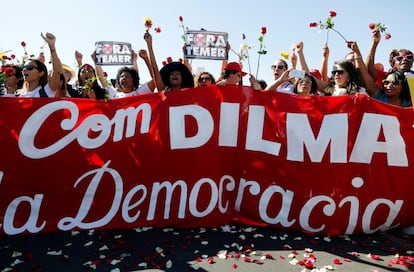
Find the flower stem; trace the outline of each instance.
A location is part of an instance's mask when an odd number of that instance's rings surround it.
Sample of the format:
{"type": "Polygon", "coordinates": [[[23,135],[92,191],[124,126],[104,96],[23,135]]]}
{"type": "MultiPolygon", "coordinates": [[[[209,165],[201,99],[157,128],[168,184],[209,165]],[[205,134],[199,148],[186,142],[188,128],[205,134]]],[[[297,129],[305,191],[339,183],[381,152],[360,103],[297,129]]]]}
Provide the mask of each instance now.
{"type": "Polygon", "coordinates": [[[327,29],[326,42],[326,44],[328,44],[329,36],[329,29],[327,29]]]}
{"type": "Polygon", "coordinates": [[[242,60],[241,55],[235,51],[235,50],[231,48],[231,51],[238,56],[240,62],[242,60]]]}
{"type": "Polygon", "coordinates": [[[339,34],[344,41],[347,42],[347,40],[340,32],[333,28],[332,29],[332,30],[339,34]]]}
{"type": "Polygon", "coordinates": [[[259,54],[257,63],[256,78],[257,80],[259,70],[259,66],[261,54],[259,54]]]}
{"type": "Polygon", "coordinates": [[[248,50],[246,49],[247,60],[248,62],[249,70],[249,74],[251,74],[251,68],[249,54],[248,50]]]}

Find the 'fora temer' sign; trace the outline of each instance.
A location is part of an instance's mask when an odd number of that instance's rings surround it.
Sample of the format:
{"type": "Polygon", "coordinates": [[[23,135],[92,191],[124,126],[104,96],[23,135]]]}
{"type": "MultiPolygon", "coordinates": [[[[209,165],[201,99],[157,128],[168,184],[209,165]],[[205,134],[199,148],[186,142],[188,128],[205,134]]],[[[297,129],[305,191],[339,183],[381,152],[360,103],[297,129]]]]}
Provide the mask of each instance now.
{"type": "Polygon", "coordinates": [[[133,63],[132,48],[130,43],[123,42],[109,41],[100,41],[95,43],[95,65],[132,65],[133,63]]]}
{"type": "Polygon", "coordinates": [[[186,58],[191,59],[205,59],[224,60],[228,60],[228,53],[227,46],[228,34],[224,32],[215,32],[200,30],[201,31],[190,30],[186,32],[185,39],[186,39],[185,44],[184,54],[186,58]]]}

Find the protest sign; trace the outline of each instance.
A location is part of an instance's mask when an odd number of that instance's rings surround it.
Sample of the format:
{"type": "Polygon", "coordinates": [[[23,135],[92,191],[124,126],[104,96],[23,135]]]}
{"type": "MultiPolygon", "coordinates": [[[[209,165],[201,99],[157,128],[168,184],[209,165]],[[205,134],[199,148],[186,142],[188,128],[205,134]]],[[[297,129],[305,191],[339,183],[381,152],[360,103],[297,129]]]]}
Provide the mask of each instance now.
{"type": "Polygon", "coordinates": [[[228,38],[228,34],[224,32],[214,32],[202,30],[198,31],[190,30],[186,32],[185,39],[186,39],[185,46],[185,50],[184,54],[186,58],[191,59],[200,59],[223,60],[227,60],[228,58],[227,42],[228,38]]]}
{"type": "Polygon", "coordinates": [[[96,56],[95,61],[96,65],[133,65],[132,49],[131,44],[126,42],[106,41],[99,41],[95,43],[95,50],[96,56]]]}

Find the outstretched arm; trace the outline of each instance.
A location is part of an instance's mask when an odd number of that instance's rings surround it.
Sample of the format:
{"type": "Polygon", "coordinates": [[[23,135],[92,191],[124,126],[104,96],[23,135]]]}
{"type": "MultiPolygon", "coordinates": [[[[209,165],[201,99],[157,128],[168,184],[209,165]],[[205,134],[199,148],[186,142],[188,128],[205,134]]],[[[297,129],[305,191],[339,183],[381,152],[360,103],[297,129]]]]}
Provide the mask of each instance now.
{"type": "Polygon", "coordinates": [[[83,57],[82,53],[80,53],[80,52],[76,50],[75,53],[75,59],[77,63],[78,68],[79,68],[83,65],[82,61],[83,57]]]}
{"type": "Polygon", "coordinates": [[[375,63],[375,53],[381,39],[381,35],[379,30],[378,29],[374,29],[373,31],[372,29],[372,43],[370,49],[366,58],[365,63],[367,67],[368,72],[374,80],[377,78],[378,74],[377,70],[376,70],[374,65],[375,63]]]}
{"type": "Polygon", "coordinates": [[[151,80],[146,83],[152,92],[155,88],[154,73],[152,69],[151,63],[147,52],[145,49],[141,49],[140,51],[139,49],[139,57],[141,57],[144,61],[148,70],[149,73],[151,77],[151,80]]]}
{"type": "Polygon", "coordinates": [[[375,83],[375,82],[371,76],[369,75],[368,70],[362,58],[360,50],[356,42],[354,41],[349,41],[348,40],[347,45],[354,53],[354,57],[359,69],[360,75],[361,77],[367,92],[370,96],[374,96],[379,92],[379,88],[375,83]]]}
{"type": "Polygon", "coordinates": [[[94,63],[96,74],[100,83],[102,88],[105,89],[107,88],[108,84],[108,82],[105,76],[105,75],[104,71],[101,65],[96,65],[96,51],[94,50],[91,54],[91,58],[93,63],[94,63]]]}
{"type": "Polygon", "coordinates": [[[156,87],[159,92],[163,91],[165,88],[165,86],[162,80],[158,67],[153,49],[152,38],[151,34],[147,31],[146,31],[144,35],[144,39],[147,43],[148,50],[152,72],[153,72],[155,84],[156,87]]]}
{"type": "Polygon", "coordinates": [[[327,82],[330,79],[328,75],[328,66],[329,52],[329,48],[326,42],[322,50],[322,60],[320,72],[322,76],[322,80],[327,82]]]}
{"type": "Polygon", "coordinates": [[[307,73],[311,72],[310,71],[305,58],[303,50],[304,45],[302,41],[301,41],[296,44],[296,50],[298,54],[299,60],[300,65],[302,70],[303,70],[307,73]]]}
{"type": "Polygon", "coordinates": [[[45,40],[49,47],[51,56],[52,66],[52,72],[51,76],[49,80],[49,85],[54,92],[58,88],[60,81],[60,74],[64,74],[63,67],[61,62],[57,54],[56,50],[55,41],[56,43],[56,38],[52,33],[46,32],[45,34],[41,33],[42,38],[45,40]]]}

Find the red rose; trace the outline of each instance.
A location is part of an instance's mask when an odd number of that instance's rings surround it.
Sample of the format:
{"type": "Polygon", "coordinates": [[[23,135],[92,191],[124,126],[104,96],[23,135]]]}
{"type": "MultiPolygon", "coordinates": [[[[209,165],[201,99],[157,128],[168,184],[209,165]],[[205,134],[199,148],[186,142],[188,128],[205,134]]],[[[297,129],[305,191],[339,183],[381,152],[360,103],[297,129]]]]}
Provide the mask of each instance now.
{"type": "Polygon", "coordinates": [[[181,58],[179,58],[178,61],[182,63],[183,63],[183,59],[181,58]]]}
{"type": "Polygon", "coordinates": [[[181,16],[179,16],[179,21],[182,22],[183,22],[183,17],[181,16]]]}
{"type": "Polygon", "coordinates": [[[369,26],[369,27],[372,31],[375,27],[375,24],[374,23],[370,23],[369,26]]]}
{"type": "Polygon", "coordinates": [[[3,59],[7,60],[9,58],[5,55],[3,55],[2,58],[3,59]]]}
{"type": "Polygon", "coordinates": [[[166,61],[162,61],[162,64],[165,65],[168,63],[166,61]]]}
{"type": "Polygon", "coordinates": [[[387,33],[385,36],[386,41],[387,40],[391,38],[391,34],[387,33]]]}
{"type": "Polygon", "coordinates": [[[16,56],[13,54],[9,57],[13,58],[11,59],[15,59],[16,56]]]}
{"type": "Polygon", "coordinates": [[[14,72],[12,68],[9,67],[5,69],[4,72],[6,75],[10,76],[14,75],[14,72]]]}
{"type": "Polygon", "coordinates": [[[266,27],[262,27],[261,30],[261,34],[264,34],[262,35],[266,34],[267,30],[266,27]]]}
{"type": "Polygon", "coordinates": [[[334,11],[329,11],[329,15],[330,17],[334,17],[338,14],[334,11]]]}
{"type": "Polygon", "coordinates": [[[168,63],[172,62],[172,58],[171,57],[167,57],[167,61],[168,63]]]}
{"type": "Polygon", "coordinates": [[[309,27],[313,28],[311,27],[316,27],[317,25],[317,23],[316,22],[312,22],[309,24],[309,27]]]}
{"type": "Polygon", "coordinates": [[[26,45],[26,44],[23,40],[21,43],[22,48],[23,47],[27,46],[26,45]]]}

